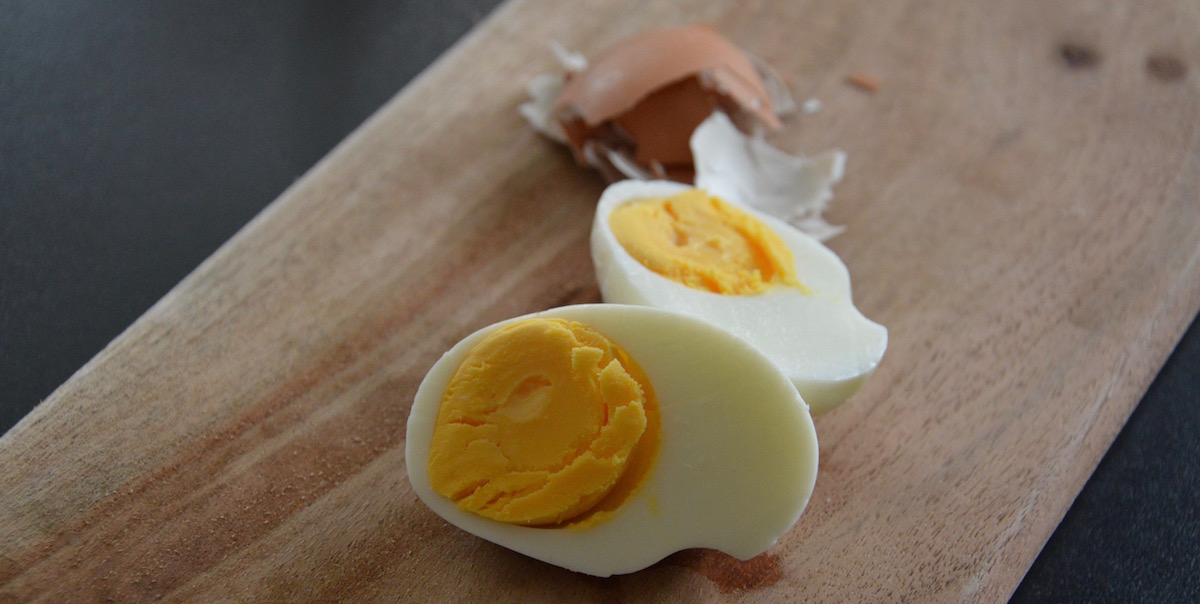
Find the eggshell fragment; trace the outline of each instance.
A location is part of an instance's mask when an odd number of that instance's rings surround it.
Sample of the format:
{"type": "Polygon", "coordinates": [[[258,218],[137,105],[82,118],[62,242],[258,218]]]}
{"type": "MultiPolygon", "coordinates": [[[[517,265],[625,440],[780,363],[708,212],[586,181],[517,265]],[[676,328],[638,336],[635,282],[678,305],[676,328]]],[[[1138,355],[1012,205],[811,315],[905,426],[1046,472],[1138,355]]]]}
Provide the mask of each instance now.
{"type": "Polygon", "coordinates": [[[832,186],[842,178],[846,154],[833,150],[808,158],[790,155],[764,142],[761,130],[779,126],[779,117],[798,110],[781,77],[763,60],[740,50],[707,25],[652,30],[630,37],[599,54],[593,62],[554,43],[551,47],[564,74],[540,74],[527,87],[530,99],[518,109],[535,130],[556,141],[571,146],[581,162],[596,168],[610,183],[627,178],[695,183],[730,201],[768,213],[821,240],[828,240],[844,229],[828,224],[821,216],[832,196],[832,186]]]}
{"type": "Polygon", "coordinates": [[[548,100],[554,89],[542,75],[530,90],[532,100],[520,108],[533,127],[558,141],[565,139],[581,162],[594,166],[610,179],[658,177],[690,182],[693,175],[689,142],[693,129],[716,110],[724,111],[748,132],[780,127],[779,115],[796,107],[781,79],[765,62],[743,52],[709,26],[698,25],[657,29],[635,34],[600,53],[581,70],[579,60],[564,61],[563,56],[577,57],[561,50],[555,51],[567,74],[554,102],[548,100]]]}
{"type": "Polygon", "coordinates": [[[843,228],[830,225],[821,217],[833,195],[832,188],[844,175],[845,154],[837,150],[826,151],[812,158],[790,155],[770,145],[760,138],[743,135],[724,114],[716,112],[698,126],[689,143],[695,157],[696,173],[695,186],[731,202],[756,209],[788,222],[817,239],[824,241],[842,232],[843,228]]]}
{"type": "Polygon", "coordinates": [[[709,26],[687,26],[650,30],[630,37],[598,54],[582,72],[568,80],[556,104],[558,110],[571,110],[589,126],[594,127],[634,109],[642,100],[666,86],[693,77],[712,78],[704,83],[709,92],[729,96],[738,106],[754,113],[767,125],[778,126],[779,121],[772,111],[766,88],[750,60],[735,46],[709,26]]]}
{"type": "MultiPolygon", "coordinates": [[[[537,76],[528,83],[526,90],[531,99],[520,105],[518,111],[536,131],[559,143],[568,144],[563,128],[553,116],[553,106],[563,87],[564,79],[562,75],[546,73],[537,76]]],[[[582,55],[567,49],[559,43],[552,43],[550,46],[558,63],[565,73],[570,74],[579,72],[587,68],[587,59],[582,55]]]]}

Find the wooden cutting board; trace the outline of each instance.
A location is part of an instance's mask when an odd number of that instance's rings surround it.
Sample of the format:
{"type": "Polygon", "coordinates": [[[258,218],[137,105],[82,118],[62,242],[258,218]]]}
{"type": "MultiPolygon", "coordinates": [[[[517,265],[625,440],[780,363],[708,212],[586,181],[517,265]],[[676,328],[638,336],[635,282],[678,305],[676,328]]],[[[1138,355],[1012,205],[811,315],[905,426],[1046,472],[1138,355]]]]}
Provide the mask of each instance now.
{"type": "Polygon", "coordinates": [[[323,160],[2,439],[0,449],[0,600],[131,600],[160,596],[209,600],[688,600],[1001,600],[1013,591],[1200,305],[1200,9],[1195,2],[604,2],[513,1],[503,6],[323,160]],[[706,20],[786,74],[798,99],[818,98],[823,110],[794,117],[771,142],[794,152],[844,148],[850,161],[828,219],[848,230],[829,244],[849,265],[859,308],[891,329],[890,349],[876,375],[847,405],[816,421],[821,445],[820,474],[812,502],[796,526],[769,552],[746,563],[706,550],[680,553],[641,573],[602,580],[574,574],[514,554],[450,527],[416,500],[404,474],[404,427],[414,390],[435,359],[462,336],[493,321],[562,304],[598,301],[586,238],[602,181],[527,127],[516,113],[526,79],[555,66],[545,44],[554,39],[588,53],[649,26],[706,20]],[[857,72],[879,82],[874,93],[846,83],[857,72]]]}

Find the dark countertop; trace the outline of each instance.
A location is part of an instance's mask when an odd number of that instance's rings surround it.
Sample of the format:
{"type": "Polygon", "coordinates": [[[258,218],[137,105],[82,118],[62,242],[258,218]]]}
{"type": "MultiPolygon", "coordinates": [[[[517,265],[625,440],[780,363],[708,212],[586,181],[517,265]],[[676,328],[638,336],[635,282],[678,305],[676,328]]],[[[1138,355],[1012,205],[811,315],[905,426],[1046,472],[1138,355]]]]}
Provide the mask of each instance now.
{"type": "MultiPolygon", "coordinates": [[[[210,2],[183,4],[127,2],[112,6],[51,2],[18,2],[0,22],[0,345],[0,432],[7,431],[389,98],[491,10],[496,0],[424,2],[210,2]]],[[[1014,601],[1200,601],[1200,322],[1194,322],[1015,594],[1014,601]]]]}

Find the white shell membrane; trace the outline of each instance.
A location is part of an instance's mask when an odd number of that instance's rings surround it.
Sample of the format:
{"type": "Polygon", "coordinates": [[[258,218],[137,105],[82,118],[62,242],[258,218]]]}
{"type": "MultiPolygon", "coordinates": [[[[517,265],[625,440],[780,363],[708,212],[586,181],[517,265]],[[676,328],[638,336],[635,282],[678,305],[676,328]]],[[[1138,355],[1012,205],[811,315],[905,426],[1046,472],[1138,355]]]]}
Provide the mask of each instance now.
{"type": "Polygon", "coordinates": [[[815,415],[823,413],[841,404],[861,386],[879,363],[887,346],[887,329],[863,316],[852,303],[850,275],[838,256],[814,238],[773,217],[748,207],[739,206],[774,230],[793,253],[797,278],[812,291],[807,293],[788,287],[776,287],[759,295],[725,295],[694,289],[653,272],[629,255],[613,235],[607,217],[618,205],[639,199],[669,197],[690,187],[667,181],[624,181],[608,186],[599,201],[591,235],[591,252],[602,294],[605,302],[651,306],[688,314],[728,330],[758,348],[790,378],[815,415]]]}
{"type": "Polygon", "coordinates": [[[808,408],[786,377],[756,349],[727,332],[693,318],[653,308],[607,304],[562,307],[504,321],[479,330],[454,346],[435,363],[418,389],[407,425],[406,460],[408,476],[416,495],[443,519],[473,534],[536,559],[589,575],[604,576],[640,571],[674,552],[693,547],[713,548],[745,560],[764,552],[792,527],[807,504],[815,483],[818,464],[818,444],[808,408]],[[566,319],[586,324],[617,344],[641,367],[655,391],[661,416],[661,444],[655,463],[639,488],[609,517],[585,528],[531,528],[497,522],[465,511],[431,489],[427,470],[430,446],[442,394],[466,352],[488,334],[512,322],[538,317],[566,319]]]}

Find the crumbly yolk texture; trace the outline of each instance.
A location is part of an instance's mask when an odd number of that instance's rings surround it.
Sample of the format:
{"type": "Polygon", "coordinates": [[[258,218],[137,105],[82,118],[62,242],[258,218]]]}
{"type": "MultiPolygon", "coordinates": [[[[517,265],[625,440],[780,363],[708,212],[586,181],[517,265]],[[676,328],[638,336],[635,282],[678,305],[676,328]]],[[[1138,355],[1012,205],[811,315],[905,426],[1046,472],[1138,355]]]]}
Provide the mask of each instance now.
{"type": "Polygon", "coordinates": [[[642,371],[626,353],[594,329],[577,322],[555,319],[531,319],[514,323],[484,338],[470,350],[452,377],[442,399],[434,431],[428,468],[433,490],[454,501],[459,508],[502,522],[532,526],[596,521],[618,507],[633,492],[650,469],[659,441],[659,415],[652,388],[642,371]]]}
{"type": "Polygon", "coordinates": [[[608,219],[610,228],[617,241],[633,258],[653,272],[692,288],[727,295],[749,295],[760,294],[777,285],[791,286],[804,290],[795,272],[792,254],[777,233],[750,214],[699,189],[690,189],[669,198],[644,199],[624,204],[612,211],[608,219]]]}

